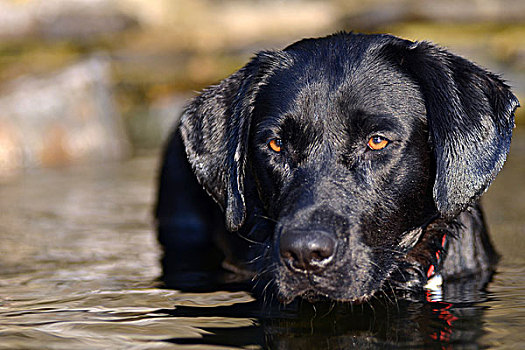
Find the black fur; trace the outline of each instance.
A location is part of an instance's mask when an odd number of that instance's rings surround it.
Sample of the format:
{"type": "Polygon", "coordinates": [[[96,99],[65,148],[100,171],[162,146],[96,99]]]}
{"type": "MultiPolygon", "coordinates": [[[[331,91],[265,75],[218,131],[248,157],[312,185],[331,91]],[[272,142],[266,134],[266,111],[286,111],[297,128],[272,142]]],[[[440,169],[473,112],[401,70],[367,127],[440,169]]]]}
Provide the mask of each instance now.
{"type": "Polygon", "coordinates": [[[426,270],[432,263],[446,279],[491,271],[497,258],[489,239],[477,201],[501,169],[509,149],[517,100],[499,78],[468,61],[426,42],[416,43],[386,35],[366,35],[341,33],[324,38],[302,40],[282,50],[259,53],[244,67],[217,85],[207,89],[189,104],[166,149],[162,171],[156,213],[160,239],[167,251],[192,251],[214,243],[224,251],[226,266],[238,273],[269,281],[282,301],[287,302],[299,296],[315,300],[321,297],[342,301],[360,302],[380,293],[394,292],[407,298],[420,291],[427,280],[426,270]],[[372,150],[366,144],[375,135],[390,141],[384,149],[372,150]],[[268,142],[276,137],[282,140],[282,149],[278,153],[269,149],[268,142]],[[216,202],[224,214],[224,222],[195,179],[216,202]],[[441,247],[442,235],[447,234],[447,247],[441,247]],[[224,224],[231,233],[218,229],[224,224]],[[188,158],[183,157],[181,139],[188,158]]]}

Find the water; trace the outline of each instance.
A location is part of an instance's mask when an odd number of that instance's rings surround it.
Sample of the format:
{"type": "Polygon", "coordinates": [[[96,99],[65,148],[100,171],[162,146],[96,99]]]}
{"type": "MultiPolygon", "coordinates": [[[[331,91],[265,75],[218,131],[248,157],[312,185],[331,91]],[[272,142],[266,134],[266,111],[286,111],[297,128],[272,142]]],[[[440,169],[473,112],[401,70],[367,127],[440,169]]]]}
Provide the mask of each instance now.
{"type": "Polygon", "coordinates": [[[160,253],[151,224],[151,216],[157,160],[154,156],[140,157],[124,163],[35,171],[17,180],[0,185],[0,349],[103,349],[180,348],[203,349],[231,348],[314,349],[409,347],[430,348],[524,348],[525,344],[525,242],[525,187],[522,182],[525,171],[525,134],[518,131],[508,164],[484,199],[486,214],[494,241],[503,258],[493,279],[485,291],[462,296],[462,301],[454,304],[444,303],[410,304],[398,302],[388,309],[379,305],[352,307],[302,304],[285,307],[257,302],[245,291],[214,291],[194,293],[163,289],[158,281],[160,274],[160,253]]]}

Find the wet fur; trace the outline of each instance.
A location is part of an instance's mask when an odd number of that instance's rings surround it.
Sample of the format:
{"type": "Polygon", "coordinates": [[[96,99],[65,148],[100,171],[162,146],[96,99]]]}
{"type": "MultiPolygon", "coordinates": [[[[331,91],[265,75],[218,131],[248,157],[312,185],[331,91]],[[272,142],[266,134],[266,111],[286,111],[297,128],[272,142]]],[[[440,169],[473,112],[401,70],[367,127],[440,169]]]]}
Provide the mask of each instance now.
{"type": "Polygon", "coordinates": [[[478,200],[502,167],[509,149],[517,100],[500,78],[464,59],[426,42],[416,43],[386,35],[367,35],[340,33],[324,38],[302,40],[280,51],[260,52],[244,67],[218,84],[205,90],[188,105],[166,148],[161,171],[156,214],[160,241],[167,251],[179,251],[181,259],[190,252],[218,246],[224,254],[224,266],[243,276],[254,276],[266,292],[275,293],[285,303],[299,296],[314,300],[322,298],[362,303],[375,295],[391,293],[410,299],[422,291],[429,265],[434,263],[446,280],[491,271],[497,259],[486,230],[478,200]],[[279,253],[281,236],[299,230],[307,235],[328,234],[338,243],[331,263],[319,272],[298,272],[289,268],[279,253]],[[371,151],[365,146],[369,137],[378,133],[391,140],[383,151],[371,151]],[[268,140],[274,137],[284,139],[283,151],[277,154],[268,148],[268,140]],[[449,238],[446,248],[439,245],[444,232],[449,238]],[[435,260],[437,250],[445,259],[435,260]]]}

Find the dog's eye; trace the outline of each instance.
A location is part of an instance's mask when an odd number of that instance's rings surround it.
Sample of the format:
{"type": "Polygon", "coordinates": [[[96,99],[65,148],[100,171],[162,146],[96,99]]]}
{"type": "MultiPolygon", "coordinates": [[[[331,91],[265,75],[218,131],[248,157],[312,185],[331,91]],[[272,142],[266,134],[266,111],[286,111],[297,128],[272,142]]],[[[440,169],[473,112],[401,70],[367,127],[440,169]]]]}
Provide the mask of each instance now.
{"type": "Polygon", "coordinates": [[[275,139],[271,139],[268,143],[268,147],[275,152],[279,153],[281,151],[282,145],[282,140],[278,138],[273,138],[275,139]]]}
{"type": "Polygon", "coordinates": [[[379,136],[374,136],[369,139],[367,144],[370,149],[375,151],[378,150],[384,149],[387,146],[389,142],[389,140],[383,137],[379,136]]]}

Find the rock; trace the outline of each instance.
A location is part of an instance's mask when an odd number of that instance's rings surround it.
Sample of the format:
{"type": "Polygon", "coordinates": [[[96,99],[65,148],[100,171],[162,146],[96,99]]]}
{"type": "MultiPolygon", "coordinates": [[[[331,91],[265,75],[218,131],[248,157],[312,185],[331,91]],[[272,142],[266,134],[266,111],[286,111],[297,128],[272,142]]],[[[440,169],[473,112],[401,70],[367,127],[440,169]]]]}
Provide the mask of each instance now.
{"type": "Polygon", "coordinates": [[[192,95],[179,93],[154,100],[151,105],[138,111],[136,110],[126,119],[128,132],[132,143],[136,149],[150,149],[162,147],[178,122],[184,108],[189,101],[192,95]]]}
{"type": "Polygon", "coordinates": [[[467,0],[463,1],[447,0],[436,1],[432,0],[402,0],[393,2],[381,1],[366,7],[362,11],[349,13],[342,16],[340,22],[344,27],[365,31],[376,30],[380,28],[385,28],[394,24],[409,21],[448,23],[485,23],[520,24],[525,21],[525,2],[521,0],[467,0]]]}
{"type": "Polygon", "coordinates": [[[38,37],[48,39],[88,39],[103,34],[119,32],[137,24],[137,20],[124,12],[111,0],[72,0],[41,0],[19,1],[0,0],[0,39],[21,39],[31,37],[38,37]]]}
{"type": "Polygon", "coordinates": [[[129,144],[115,103],[112,97],[109,61],[106,57],[98,55],[77,63],[50,75],[37,77],[29,76],[18,79],[4,87],[0,95],[0,177],[16,174],[27,168],[42,167],[120,159],[129,154],[129,144]]]}

